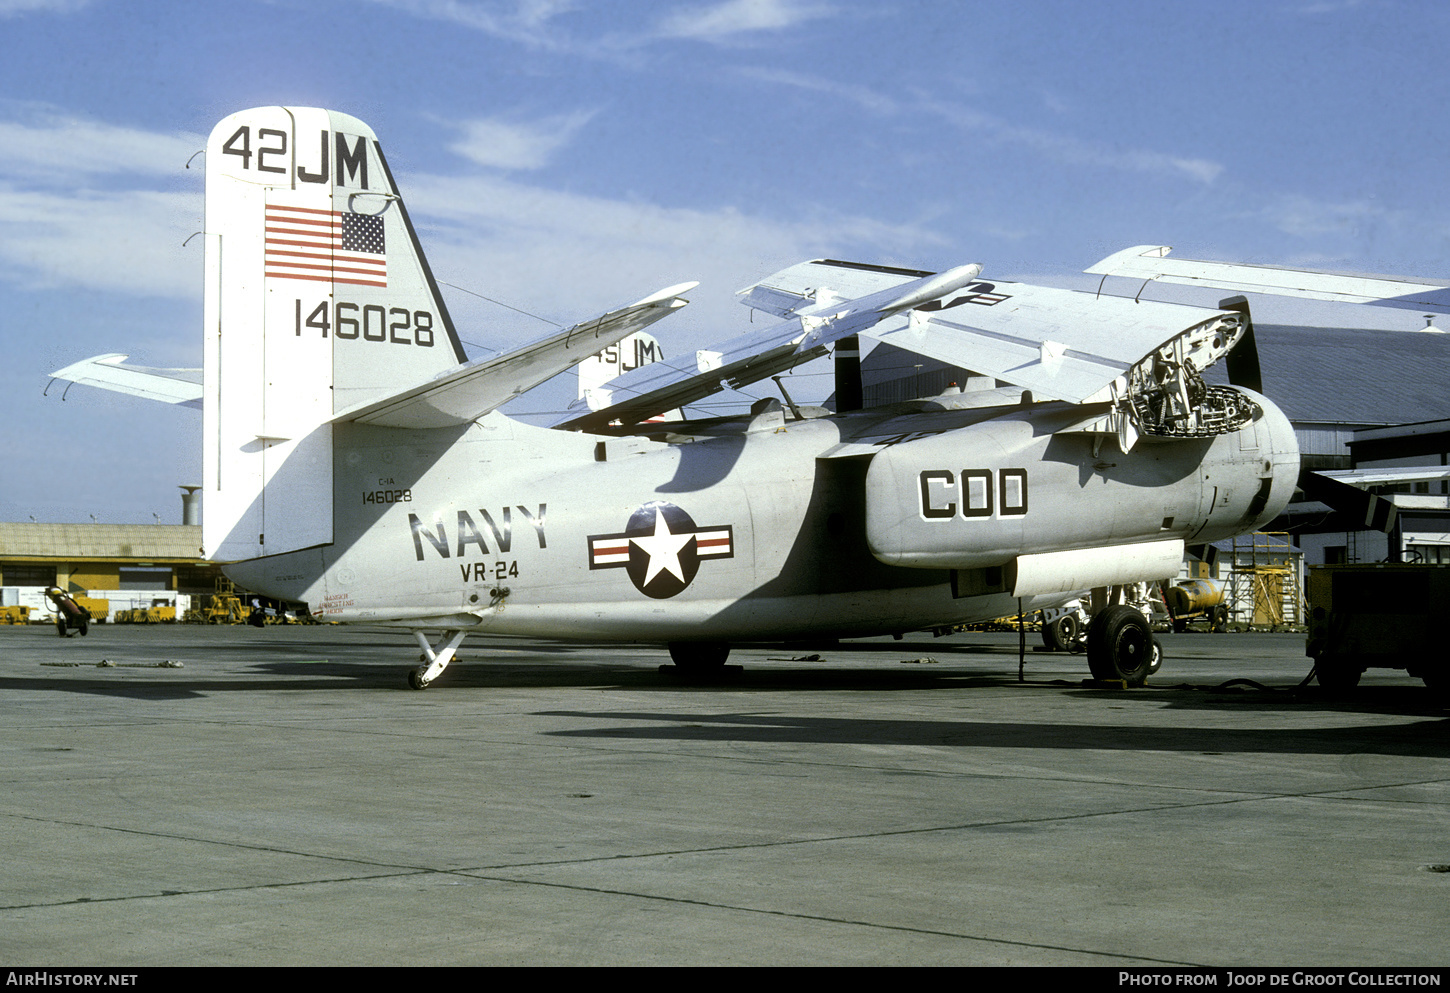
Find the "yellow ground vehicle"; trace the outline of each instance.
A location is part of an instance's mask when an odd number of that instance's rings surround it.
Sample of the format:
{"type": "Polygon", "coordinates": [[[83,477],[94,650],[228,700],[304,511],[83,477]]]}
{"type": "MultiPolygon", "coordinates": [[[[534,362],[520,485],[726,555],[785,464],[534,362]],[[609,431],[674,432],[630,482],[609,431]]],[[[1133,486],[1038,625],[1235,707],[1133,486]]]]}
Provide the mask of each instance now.
{"type": "Polygon", "coordinates": [[[155,604],[148,608],[135,608],[118,612],[115,618],[115,623],[174,623],[176,619],[176,606],[169,604],[155,604]]]}
{"type": "Polygon", "coordinates": [[[1164,589],[1164,597],[1173,619],[1173,627],[1176,632],[1183,632],[1189,623],[1196,620],[1206,620],[1213,631],[1218,632],[1226,629],[1229,613],[1224,601],[1225,591],[1223,583],[1210,577],[1180,581],[1164,589]]]}

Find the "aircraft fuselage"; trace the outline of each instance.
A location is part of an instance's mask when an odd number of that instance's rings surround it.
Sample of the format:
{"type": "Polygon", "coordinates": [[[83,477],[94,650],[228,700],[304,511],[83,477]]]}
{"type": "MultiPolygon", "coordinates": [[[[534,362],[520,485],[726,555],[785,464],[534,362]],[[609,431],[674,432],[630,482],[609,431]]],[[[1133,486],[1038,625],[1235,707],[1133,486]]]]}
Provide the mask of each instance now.
{"type": "MultiPolygon", "coordinates": [[[[1254,529],[1275,515],[1292,493],[1299,460],[1291,427],[1274,405],[1255,396],[1262,414],[1241,430],[1211,438],[1143,441],[1126,455],[1100,436],[1064,432],[1083,409],[1061,403],[920,412],[878,411],[795,421],[778,413],[683,443],[549,431],[493,414],[465,428],[418,431],[339,423],[334,429],[334,544],[231,564],[225,570],[241,585],[269,596],[306,602],[319,618],[563,637],[640,641],[742,640],[817,635],[866,636],[989,619],[1019,610],[1011,591],[978,582],[1019,555],[1160,540],[1209,541],[1254,529]]],[[[1063,601],[1063,595],[1026,596],[1025,610],[1063,601]]]]}

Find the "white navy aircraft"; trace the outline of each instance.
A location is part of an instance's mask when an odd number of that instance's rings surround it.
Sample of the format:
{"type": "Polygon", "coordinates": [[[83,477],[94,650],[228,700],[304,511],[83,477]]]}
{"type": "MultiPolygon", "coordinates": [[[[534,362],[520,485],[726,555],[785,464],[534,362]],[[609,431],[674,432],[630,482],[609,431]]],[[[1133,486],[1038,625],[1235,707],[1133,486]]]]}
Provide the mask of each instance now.
{"type": "MultiPolygon", "coordinates": [[[[685,306],[685,283],[496,357],[468,363],[376,135],[359,119],[325,109],[266,107],[227,116],[207,144],[203,371],[141,369],[112,354],[68,366],[57,377],[204,409],[204,553],[245,589],[307,605],[319,619],[393,624],[415,631],[427,663],[410,673],[415,689],[435,681],[470,631],[664,644],[679,667],[707,671],[724,663],[732,642],[892,634],[979,621],[1057,605],[1090,588],[1110,604],[1115,587],[1176,576],[1186,547],[1254,530],[1276,516],[1293,495],[1300,465],[1293,429],[1278,407],[1249,387],[1206,385],[1201,372],[1252,334],[1241,297],[1208,309],[982,279],[978,264],[933,273],[829,260],[800,263],[739,292],[742,303],[780,319],[772,326],[680,358],[646,364],[599,384],[552,427],[525,425],[497,411],[508,400],[685,306]],[[892,406],[860,410],[859,364],[850,361],[861,333],[974,372],[964,391],[892,406]],[[837,411],[766,400],[736,419],[660,420],[702,397],[780,373],[836,349],[837,411]]],[[[1093,614],[1088,661],[1095,676],[1140,683],[1149,670],[1154,641],[1140,611],[1118,603],[1093,614]]]]}

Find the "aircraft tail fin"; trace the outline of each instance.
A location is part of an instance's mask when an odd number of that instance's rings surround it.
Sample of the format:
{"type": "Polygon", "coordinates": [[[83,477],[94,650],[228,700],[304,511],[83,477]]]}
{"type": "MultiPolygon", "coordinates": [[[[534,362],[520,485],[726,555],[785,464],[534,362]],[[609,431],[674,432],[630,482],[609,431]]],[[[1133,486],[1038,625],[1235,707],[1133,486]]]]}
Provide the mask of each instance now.
{"type": "MultiPolygon", "coordinates": [[[[609,405],[612,396],[605,384],[630,371],[662,360],[666,357],[658,339],[646,332],[637,332],[581,362],[577,365],[578,383],[577,401],[571,409],[597,410],[609,405]]],[[[684,419],[683,411],[677,409],[654,416],[650,421],[672,421],[684,419]]]]}
{"type": "Polygon", "coordinates": [[[204,384],[205,450],[204,546],[208,557],[229,561],[276,554],[332,542],[332,419],[336,413],[453,369],[466,358],[375,134],[366,124],[345,114],[312,108],[265,107],[233,114],[215,126],[207,146],[204,384]]]}

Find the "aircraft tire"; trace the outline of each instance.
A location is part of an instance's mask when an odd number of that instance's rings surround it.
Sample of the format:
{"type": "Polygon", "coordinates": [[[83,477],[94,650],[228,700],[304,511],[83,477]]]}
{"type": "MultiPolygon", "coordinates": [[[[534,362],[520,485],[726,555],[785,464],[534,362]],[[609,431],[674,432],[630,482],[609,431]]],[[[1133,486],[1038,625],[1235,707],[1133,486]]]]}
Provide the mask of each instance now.
{"type": "Polygon", "coordinates": [[[1356,688],[1359,684],[1363,669],[1354,656],[1347,656],[1326,654],[1316,658],[1315,663],[1316,680],[1322,688],[1331,694],[1346,693],[1356,688]]]}
{"type": "Polygon", "coordinates": [[[1437,667],[1428,669],[1423,669],[1411,674],[1420,678],[1433,697],[1443,702],[1450,694],[1450,680],[1443,668],[1437,667]]]}
{"type": "Polygon", "coordinates": [[[1210,614],[1210,630],[1214,633],[1223,633],[1227,631],[1228,615],[1228,608],[1222,605],[1213,608],[1210,614]]]}
{"type": "Polygon", "coordinates": [[[427,689],[431,682],[423,680],[423,676],[426,667],[411,668],[408,672],[408,682],[411,689],[418,690],[422,690],[427,689]]]}
{"type": "Polygon", "coordinates": [[[1078,627],[1077,618],[1071,614],[1065,614],[1055,620],[1043,625],[1042,633],[1044,643],[1051,651],[1069,651],[1073,643],[1077,639],[1078,627]]]}
{"type": "Polygon", "coordinates": [[[706,673],[719,670],[726,663],[731,647],[726,643],[705,642],[672,642],[667,645],[672,661],[683,671],[694,673],[706,673]]]}
{"type": "Polygon", "coordinates": [[[1161,642],[1157,637],[1153,637],[1151,657],[1148,670],[1148,675],[1153,675],[1157,673],[1162,666],[1163,658],[1163,654],[1161,642]]]}
{"type": "Polygon", "coordinates": [[[1087,652],[1090,671],[1095,679],[1107,681],[1122,681],[1130,686],[1142,686],[1151,670],[1154,639],[1148,624],[1139,610],[1117,603],[1095,614],[1089,627],[1087,652]]]}

